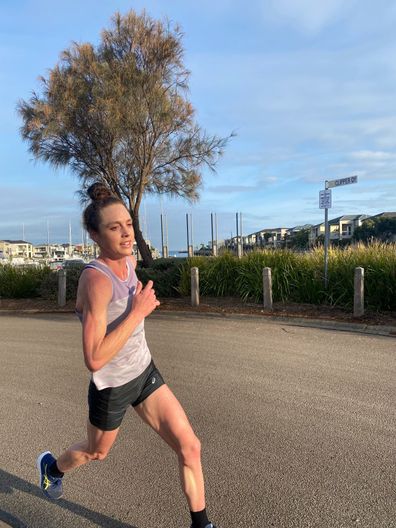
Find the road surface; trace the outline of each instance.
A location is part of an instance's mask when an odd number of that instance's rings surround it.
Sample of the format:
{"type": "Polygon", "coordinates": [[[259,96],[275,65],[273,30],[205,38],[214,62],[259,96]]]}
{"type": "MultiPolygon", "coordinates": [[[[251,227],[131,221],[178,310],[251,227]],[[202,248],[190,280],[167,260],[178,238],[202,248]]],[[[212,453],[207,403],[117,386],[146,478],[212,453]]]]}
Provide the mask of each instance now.
{"type": "MultiPolygon", "coordinates": [[[[396,528],[396,420],[395,416],[396,342],[394,338],[302,327],[255,318],[212,317],[157,313],[146,321],[147,339],[154,358],[169,385],[182,403],[202,443],[209,514],[219,528],[396,528]]],[[[89,375],[82,360],[80,324],[72,315],[43,315],[31,316],[0,316],[0,383],[0,520],[14,527],[45,528],[103,527],[110,528],[188,528],[190,524],[188,509],[179,487],[176,456],[132,411],[127,414],[115,446],[105,461],[91,463],[66,476],[64,481],[65,497],[54,504],[46,500],[37,486],[35,459],[41,451],[49,449],[57,455],[65,448],[85,436],[86,394],[89,375]]]]}

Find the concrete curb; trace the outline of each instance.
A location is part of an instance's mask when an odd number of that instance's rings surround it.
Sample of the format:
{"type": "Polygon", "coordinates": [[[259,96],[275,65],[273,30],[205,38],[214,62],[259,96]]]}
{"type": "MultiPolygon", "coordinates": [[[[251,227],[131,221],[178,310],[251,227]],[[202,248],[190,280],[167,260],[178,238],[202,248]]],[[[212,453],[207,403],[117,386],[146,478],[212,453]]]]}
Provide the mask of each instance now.
{"type": "MultiPolygon", "coordinates": [[[[200,318],[206,317],[241,320],[247,319],[259,322],[276,322],[292,326],[319,328],[331,330],[346,331],[388,337],[396,337],[396,326],[375,325],[371,325],[360,323],[353,323],[330,320],[290,316],[278,316],[266,314],[261,315],[251,314],[208,312],[177,310],[168,310],[165,309],[156,311],[149,317],[162,317],[166,316],[177,317],[200,318]]],[[[0,316],[4,315],[9,316],[50,314],[57,315],[74,314],[74,310],[67,309],[63,310],[42,310],[38,309],[14,310],[0,310],[0,316]]]]}

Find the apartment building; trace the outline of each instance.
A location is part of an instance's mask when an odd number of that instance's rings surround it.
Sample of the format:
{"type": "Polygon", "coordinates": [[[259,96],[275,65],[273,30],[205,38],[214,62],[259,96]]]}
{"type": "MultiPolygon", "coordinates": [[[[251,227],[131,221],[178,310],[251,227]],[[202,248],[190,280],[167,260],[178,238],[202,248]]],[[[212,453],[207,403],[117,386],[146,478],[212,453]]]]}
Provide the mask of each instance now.
{"type": "Polygon", "coordinates": [[[264,247],[268,246],[277,247],[281,247],[288,229],[289,228],[283,227],[277,228],[271,228],[263,229],[246,237],[250,241],[252,245],[259,247],[264,247]]]}
{"type": "MultiPolygon", "coordinates": [[[[362,215],[345,215],[329,220],[329,237],[330,241],[350,240],[352,237],[355,229],[361,226],[363,221],[370,217],[360,214],[362,215]]],[[[322,223],[312,226],[309,233],[309,244],[314,246],[319,236],[325,235],[325,224],[323,221],[322,223]]]]}
{"type": "Polygon", "coordinates": [[[33,246],[31,243],[21,240],[4,240],[0,242],[0,252],[3,258],[15,258],[32,259],[33,253],[33,246]]]}

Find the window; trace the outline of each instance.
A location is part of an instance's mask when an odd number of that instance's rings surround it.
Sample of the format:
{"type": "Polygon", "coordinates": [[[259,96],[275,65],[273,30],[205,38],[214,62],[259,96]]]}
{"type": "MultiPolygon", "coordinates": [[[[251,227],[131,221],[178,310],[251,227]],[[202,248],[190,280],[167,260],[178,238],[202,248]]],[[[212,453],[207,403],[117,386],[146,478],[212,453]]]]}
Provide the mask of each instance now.
{"type": "Polygon", "coordinates": [[[342,236],[351,236],[352,232],[352,228],[351,224],[341,224],[342,232],[342,236]]]}

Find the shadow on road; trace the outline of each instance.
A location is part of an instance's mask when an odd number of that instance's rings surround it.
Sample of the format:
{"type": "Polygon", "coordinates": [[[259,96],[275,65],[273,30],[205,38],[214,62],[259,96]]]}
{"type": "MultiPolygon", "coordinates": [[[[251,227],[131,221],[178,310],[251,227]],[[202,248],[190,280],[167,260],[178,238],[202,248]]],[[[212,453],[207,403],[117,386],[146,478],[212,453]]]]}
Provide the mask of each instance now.
{"type": "MultiPolygon", "coordinates": [[[[96,524],[97,526],[105,528],[137,528],[136,526],[119,521],[64,499],[61,499],[55,502],[58,507],[69,511],[96,524]]],[[[12,474],[0,469],[0,503],[4,503],[1,499],[1,495],[10,494],[17,490],[34,496],[42,500],[47,500],[44,496],[39,488],[24,480],[12,474]]],[[[8,524],[14,528],[27,528],[27,526],[14,515],[5,511],[0,508],[0,520],[8,524]]]]}
{"type": "Polygon", "coordinates": [[[25,524],[17,518],[9,513],[3,510],[0,510],[0,521],[1,521],[5,523],[9,526],[13,528],[27,528],[27,525],[25,524]]]}

